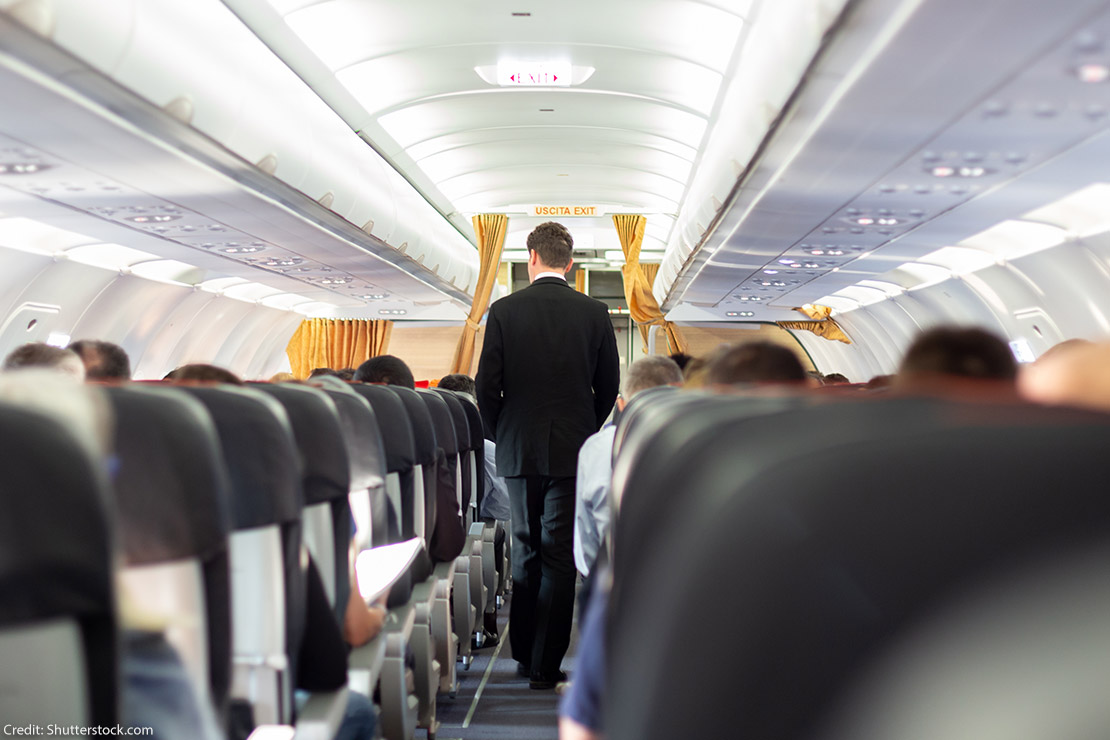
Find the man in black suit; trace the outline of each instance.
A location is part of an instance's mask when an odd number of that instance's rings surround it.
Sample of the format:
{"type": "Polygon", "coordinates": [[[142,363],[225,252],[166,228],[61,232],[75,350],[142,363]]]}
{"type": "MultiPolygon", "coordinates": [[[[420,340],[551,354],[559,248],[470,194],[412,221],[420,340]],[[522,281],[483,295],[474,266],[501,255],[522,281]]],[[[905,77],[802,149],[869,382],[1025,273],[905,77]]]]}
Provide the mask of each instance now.
{"type": "Polygon", "coordinates": [[[513,518],[513,596],[511,601],[510,642],[520,673],[529,677],[531,689],[550,689],[566,677],[559,668],[570,641],[576,572],[573,556],[573,534],[577,453],[584,440],[598,430],[612,409],[619,387],[619,363],[614,333],[606,305],[572,289],[564,278],[571,265],[573,239],[564,226],[550,221],[537,227],[528,237],[530,287],[495,302],[490,308],[476,380],[479,405],[487,428],[496,432],[498,474],[507,479],[513,518]]]}

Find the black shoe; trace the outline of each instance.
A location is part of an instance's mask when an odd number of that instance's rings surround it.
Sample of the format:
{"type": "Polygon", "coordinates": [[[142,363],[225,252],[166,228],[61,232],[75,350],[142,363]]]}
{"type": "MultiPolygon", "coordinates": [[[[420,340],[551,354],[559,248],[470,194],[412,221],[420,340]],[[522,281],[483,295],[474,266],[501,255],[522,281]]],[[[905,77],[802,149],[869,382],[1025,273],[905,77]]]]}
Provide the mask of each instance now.
{"type": "Polygon", "coordinates": [[[516,674],[523,678],[530,678],[531,674],[531,670],[529,666],[518,661],[516,669],[516,674]]]}
{"type": "Polygon", "coordinates": [[[567,682],[567,674],[562,671],[557,671],[547,674],[540,672],[533,672],[530,677],[529,685],[530,689],[537,690],[548,690],[555,689],[559,683],[567,682]]]}

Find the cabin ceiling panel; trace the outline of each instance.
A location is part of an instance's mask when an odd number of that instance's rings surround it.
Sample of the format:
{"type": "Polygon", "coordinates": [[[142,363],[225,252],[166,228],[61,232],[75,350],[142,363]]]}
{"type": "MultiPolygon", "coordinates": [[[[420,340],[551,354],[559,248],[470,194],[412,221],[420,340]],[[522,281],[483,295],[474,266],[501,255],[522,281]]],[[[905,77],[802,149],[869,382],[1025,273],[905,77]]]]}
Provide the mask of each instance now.
{"type": "Polygon", "coordinates": [[[479,6],[447,0],[431,0],[417,4],[339,0],[301,4],[270,0],[286,21],[333,71],[366,60],[421,47],[447,47],[457,44],[524,44],[542,59],[552,58],[542,47],[554,44],[556,54],[561,51],[558,40],[573,40],[577,44],[648,50],[719,70],[726,68],[750,2],[742,1],[722,8],[693,0],[669,0],[647,4],[636,0],[608,0],[603,3],[578,2],[527,8],[528,16],[515,16],[513,8],[505,4],[479,6]]]}
{"type": "MultiPolygon", "coordinates": [[[[850,274],[863,281],[943,247],[956,244],[999,223],[1106,178],[1094,169],[1106,158],[1108,108],[1103,81],[1110,21],[1105,1],[1088,0],[1068,5],[1064,12],[1036,1],[963,3],[956,0],[940,0],[919,5],[885,45],[866,35],[867,18],[883,18],[884,4],[859,2],[800,92],[797,103],[724,213],[713,236],[686,262],[672,284],[655,286],[665,309],[691,295],[710,301],[712,291],[728,284],[714,274],[742,261],[734,253],[767,254],[769,267],[782,258],[820,249],[861,247],[856,258],[825,267],[849,272],[808,282],[789,296],[815,300],[827,285],[845,287],[850,274]],[[839,96],[829,96],[835,80],[839,96]]],[[[904,276],[908,288],[921,277],[904,276]]]]}

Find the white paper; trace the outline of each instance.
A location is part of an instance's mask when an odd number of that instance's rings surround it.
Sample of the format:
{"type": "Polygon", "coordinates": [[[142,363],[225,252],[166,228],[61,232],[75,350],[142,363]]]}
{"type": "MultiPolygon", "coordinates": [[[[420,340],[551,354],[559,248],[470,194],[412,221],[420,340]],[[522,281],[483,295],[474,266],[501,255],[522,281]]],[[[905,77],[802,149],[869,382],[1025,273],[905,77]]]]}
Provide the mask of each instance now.
{"type": "Polygon", "coordinates": [[[413,562],[421,546],[421,538],[414,538],[403,542],[364,550],[357,555],[355,566],[360,594],[366,602],[371,603],[377,600],[394,584],[413,562]]]}

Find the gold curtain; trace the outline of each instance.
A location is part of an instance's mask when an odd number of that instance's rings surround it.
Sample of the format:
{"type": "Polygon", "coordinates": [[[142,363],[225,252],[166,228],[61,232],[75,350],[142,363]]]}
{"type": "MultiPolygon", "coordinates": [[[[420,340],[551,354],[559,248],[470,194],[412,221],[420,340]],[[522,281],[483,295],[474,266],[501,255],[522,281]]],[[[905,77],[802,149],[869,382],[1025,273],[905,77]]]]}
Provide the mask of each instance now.
{"type": "Polygon", "coordinates": [[[586,270],[581,266],[576,269],[575,276],[575,287],[578,292],[585,293],[586,291],[586,270]]]}
{"type": "Polygon", "coordinates": [[[782,321],[776,322],[779,327],[789,330],[802,330],[811,332],[823,338],[842,342],[851,345],[851,341],[835,320],[831,318],[832,309],[826,306],[813,304],[804,304],[806,305],[793,309],[808,317],[809,321],[782,321]]]}
{"type": "Polygon", "coordinates": [[[320,367],[339,369],[357,366],[371,357],[385,354],[394,322],[386,320],[369,320],[355,319],[347,320],[309,319],[302,322],[287,345],[287,353],[294,376],[300,379],[306,379],[313,369],[320,367]]]}
{"type": "Polygon", "coordinates": [[[679,330],[673,323],[666,321],[652,292],[654,276],[658,270],[658,265],[644,266],[639,264],[639,257],[646,225],[646,217],[636,214],[615,214],[613,220],[625,258],[622,273],[625,297],[633,320],[639,327],[645,354],[647,350],[649,327],[655,325],[661,326],[666,335],[670,353],[684,351],[687,345],[679,330]],[[651,280],[646,274],[652,271],[651,280]]]}
{"type": "Polygon", "coordinates": [[[473,217],[473,223],[477,238],[480,263],[479,279],[473,295],[473,303],[457,345],[452,364],[451,373],[460,373],[471,374],[477,331],[488,306],[501,258],[507,227],[508,217],[504,214],[481,214],[473,217]]]}

